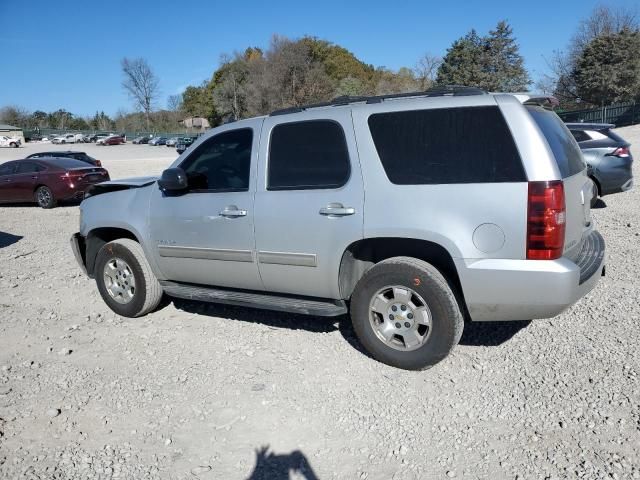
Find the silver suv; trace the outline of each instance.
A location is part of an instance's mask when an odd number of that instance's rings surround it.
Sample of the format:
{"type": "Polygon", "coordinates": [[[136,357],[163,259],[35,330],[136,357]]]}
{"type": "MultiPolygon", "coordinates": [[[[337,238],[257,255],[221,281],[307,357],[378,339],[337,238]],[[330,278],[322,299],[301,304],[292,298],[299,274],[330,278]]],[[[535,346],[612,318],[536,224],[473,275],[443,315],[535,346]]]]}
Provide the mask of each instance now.
{"type": "Polygon", "coordinates": [[[218,127],[199,139],[161,177],[106,182],[93,187],[81,205],[80,232],[72,237],[72,248],[83,269],[95,279],[102,298],[115,313],[129,317],[143,316],[157,307],[164,293],[175,297],[324,316],[350,314],[357,337],[375,359],[405,369],[424,369],[444,359],[458,342],[466,321],[516,320],[555,317],[591,290],[604,270],[604,242],[590,219],[591,186],[580,150],[562,121],[548,108],[553,99],[513,94],[490,94],[471,88],[451,88],[396,96],[340,98],[326,104],[284,110],[218,127]]]}

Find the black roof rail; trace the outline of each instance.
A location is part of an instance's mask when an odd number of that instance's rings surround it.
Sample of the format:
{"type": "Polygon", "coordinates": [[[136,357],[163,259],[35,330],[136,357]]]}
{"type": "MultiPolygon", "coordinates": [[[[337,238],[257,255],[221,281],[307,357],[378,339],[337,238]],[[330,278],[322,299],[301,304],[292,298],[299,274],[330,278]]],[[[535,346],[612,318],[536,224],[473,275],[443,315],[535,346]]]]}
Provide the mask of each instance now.
{"type": "Polygon", "coordinates": [[[458,96],[483,95],[488,93],[480,88],[454,85],[448,85],[433,88],[424,91],[371,96],[343,96],[337,97],[330,101],[298,107],[290,107],[273,111],[269,116],[275,116],[301,112],[313,108],[333,106],[340,106],[355,103],[366,103],[368,104],[379,103],[387,99],[416,97],[458,96]]]}

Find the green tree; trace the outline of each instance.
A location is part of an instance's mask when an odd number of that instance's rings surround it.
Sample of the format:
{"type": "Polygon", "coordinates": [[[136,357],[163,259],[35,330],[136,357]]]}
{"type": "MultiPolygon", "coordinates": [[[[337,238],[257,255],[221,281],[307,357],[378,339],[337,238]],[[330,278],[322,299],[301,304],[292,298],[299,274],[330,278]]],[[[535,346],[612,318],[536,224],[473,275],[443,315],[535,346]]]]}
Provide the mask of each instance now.
{"type": "Polygon", "coordinates": [[[574,76],[579,97],[590,103],[597,105],[607,105],[615,102],[624,101],[640,98],[640,45],[640,32],[624,29],[618,33],[601,35],[593,39],[583,50],[577,61],[574,76]]]}
{"type": "Polygon", "coordinates": [[[448,50],[438,70],[436,82],[441,85],[458,85],[473,86],[482,88],[486,82],[486,71],[483,65],[485,62],[485,41],[479,36],[475,30],[471,30],[468,34],[454,42],[448,50]]]}
{"type": "Polygon", "coordinates": [[[90,128],[88,123],[81,117],[75,117],[75,116],[70,119],[68,124],[68,128],[74,130],[87,130],[90,128]]]}
{"type": "Polygon", "coordinates": [[[531,82],[527,72],[524,67],[524,61],[519,52],[519,48],[514,38],[512,29],[506,21],[500,21],[494,30],[484,37],[479,36],[475,30],[471,30],[467,35],[455,41],[448,50],[438,71],[437,83],[443,85],[461,85],[478,87],[490,91],[518,91],[525,90],[531,82]]]}
{"type": "Polygon", "coordinates": [[[483,88],[492,91],[513,92],[526,90],[531,82],[524,65],[523,57],[519,53],[519,48],[513,36],[513,31],[506,21],[500,21],[497,25],[495,30],[491,30],[484,40],[485,46],[484,50],[485,60],[482,65],[485,71],[483,88]]]}

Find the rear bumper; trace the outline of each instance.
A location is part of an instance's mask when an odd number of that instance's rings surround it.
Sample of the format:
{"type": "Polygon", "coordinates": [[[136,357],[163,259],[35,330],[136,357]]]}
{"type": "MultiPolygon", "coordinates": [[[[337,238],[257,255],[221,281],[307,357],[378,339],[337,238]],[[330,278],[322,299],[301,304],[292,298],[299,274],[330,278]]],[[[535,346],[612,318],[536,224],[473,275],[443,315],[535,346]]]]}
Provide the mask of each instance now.
{"type": "Polygon", "coordinates": [[[79,233],[74,233],[70,239],[71,248],[73,252],[75,258],[84,274],[87,275],[86,262],[86,255],[85,240],[83,236],[79,233]]]}
{"type": "Polygon", "coordinates": [[[633,175],[632,171],[633,159],[631,156],[624,158],[608,156],[603,159],[594,175],[600,184],[601,195],[606,195],[623,192],[629,190],[633,187],[633,175]]]}
{"type": "Polygon", "coordinates": [[[605,264],[605,242],[597,231],[593,231],[585,241],[582,251],[575,262],[563,257],[557,260],[549,261],[503,259],[464,260],[458,259],[456,263],[468,310],[473,321],[494,321],[525,320],[554,317],[575,303],[594,288],[603,272],[605,264]]]}

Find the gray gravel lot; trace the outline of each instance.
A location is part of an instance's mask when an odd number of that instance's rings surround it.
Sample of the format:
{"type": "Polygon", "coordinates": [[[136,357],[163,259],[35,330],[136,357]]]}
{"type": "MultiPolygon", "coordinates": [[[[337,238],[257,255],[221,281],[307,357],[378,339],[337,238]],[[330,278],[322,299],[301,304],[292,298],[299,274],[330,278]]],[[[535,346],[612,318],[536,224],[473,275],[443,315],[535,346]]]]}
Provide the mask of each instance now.
{"type": "MultiPolygon", "coordinates": [[[[547,321],[467,324],[461,343],[451,357],[427,372],[404,372],[373,361],[361,352],[347,318],[327,319],[177,301],[142,319],[130,320],[112,314],[99,297],[94,283],[80,274],[67,240],[78,228],[78,207],[67,206],[48,211],[29,206],[0,206],[0,478],[147,478],[256,479],[305,478],[335,479],[512,478],[640,478],[640,190],[607,197],[593,215],[608,245],[607,275],[590,295],[561,316],[547,321]]],[[[114,178],[158,173],[176,157],[174,149],[132,145],[105,147],[82,145],[77,148],[101,159],[114,178]]],[[[636,178],[640,178],[640,126],[618,129],[633,144],[636,178]]],[[[51,145],[29,145],[20,150],[0,150],[1,162],[51,145]]]]}

